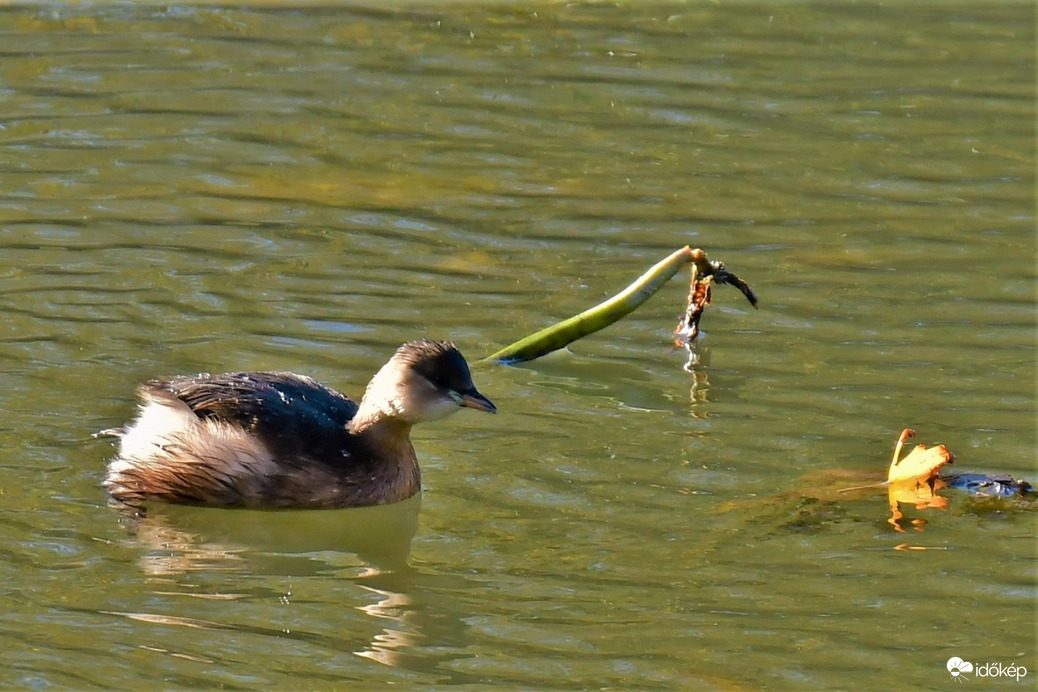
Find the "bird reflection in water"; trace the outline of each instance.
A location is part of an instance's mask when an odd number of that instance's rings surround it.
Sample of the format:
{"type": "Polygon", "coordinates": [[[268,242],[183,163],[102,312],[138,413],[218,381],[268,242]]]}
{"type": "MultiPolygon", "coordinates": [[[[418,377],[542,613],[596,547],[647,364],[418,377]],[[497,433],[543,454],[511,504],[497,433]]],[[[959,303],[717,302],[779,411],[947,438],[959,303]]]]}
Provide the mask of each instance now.
{"type": "MultiPolygon", "coordinates": [[[[333,648],[350,648],[354,654],[392,667],[400,662],[400,650],[423,639],[416,609],[407,590],[414,573],[408,562],[412,539],[417,529],[421,495],[390,505],[338,510],[311,510],[289,511],[233,510],[154,504],[142,515],[126,512],[123,519],[132,533],[132,546],[139,551],[138,565],[154,584],[162,584],[156,595],[227,601],[254,598],[254,593],[219,592],[200,593],[197,584],[179,578],[195,573],[231,572],[274,577],[327,577],[329,572],[346,573],[355,585],[374,596],[375,601],[355,607],[379,623],[380,631],[355,649],[357,643],[324,643],[333,648]]],[[[315,637],[319,636],[270,628],[270,632],[207,620],[149,613],[105,611],[137,621],[218,630],[244,630],[278,636],[315,637]]],[[[291,604],[291,592],[282,595],[282,603],[291,604]]]]}

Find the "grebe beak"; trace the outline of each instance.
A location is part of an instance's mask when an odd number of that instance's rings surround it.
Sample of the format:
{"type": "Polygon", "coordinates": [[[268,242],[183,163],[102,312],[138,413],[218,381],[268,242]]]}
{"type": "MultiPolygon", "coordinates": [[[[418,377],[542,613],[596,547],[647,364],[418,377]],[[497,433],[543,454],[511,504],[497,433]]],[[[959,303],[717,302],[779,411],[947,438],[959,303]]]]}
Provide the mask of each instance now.
{"type": "Polygon", "coordinates": [[[474,389],[472,389],[460,394],[460,406],[471,408],[490,413],[497,413],[496,407],[491,401],[474,389]]]}

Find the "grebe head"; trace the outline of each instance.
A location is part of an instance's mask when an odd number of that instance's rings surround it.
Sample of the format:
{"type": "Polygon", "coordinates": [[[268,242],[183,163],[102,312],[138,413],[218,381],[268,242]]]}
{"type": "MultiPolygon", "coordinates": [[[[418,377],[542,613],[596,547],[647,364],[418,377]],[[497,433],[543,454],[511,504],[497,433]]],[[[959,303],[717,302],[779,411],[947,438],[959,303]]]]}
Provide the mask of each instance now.
{"type": "Polygon", "coordinates": [[[363,419],[362,414],[373,407],[385,415],[411,423],[442,419],[465,407],[496,414],[496,408],[492,402],[477,391],[473,383],[467,362],[454,345],[443,341],[421,340],[404,344],[370,381],[362,400],[358,418],[363,419]]]}

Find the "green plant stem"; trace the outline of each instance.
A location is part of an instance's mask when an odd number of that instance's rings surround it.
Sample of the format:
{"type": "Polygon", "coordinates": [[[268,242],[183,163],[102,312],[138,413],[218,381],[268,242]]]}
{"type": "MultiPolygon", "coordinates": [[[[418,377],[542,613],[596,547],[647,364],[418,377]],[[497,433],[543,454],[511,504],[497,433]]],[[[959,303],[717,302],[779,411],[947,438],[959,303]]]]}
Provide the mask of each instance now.
{"type": "Polygon", "coordinates": [[[620,293],[598,305],[548,328],[543,329],[514,343],[483,359],[478,363],[514,363],[532,360],[564,347],[572,342],[597,331],[617,321],[633,311],[653,295],[684,266],[693,263],[699,275],[704,276],[712,273],[713,269],[707,260],[704,251],[685,246],[660,261],[620,293]]]}

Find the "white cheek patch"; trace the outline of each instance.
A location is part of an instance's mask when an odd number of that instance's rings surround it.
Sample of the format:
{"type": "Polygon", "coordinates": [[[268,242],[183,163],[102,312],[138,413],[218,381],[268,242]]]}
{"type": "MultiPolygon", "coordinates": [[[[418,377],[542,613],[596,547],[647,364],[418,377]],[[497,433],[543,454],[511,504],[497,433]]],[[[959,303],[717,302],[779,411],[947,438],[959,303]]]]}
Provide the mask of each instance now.
{"type": "Polygon", "coordinates": [[[460,394],[456,401],[453,396],[450,398],[439,398],[425,407],[422,419],[430,421],[444,419],[454,414],[460,409],[461,405],[460,394]]]}

